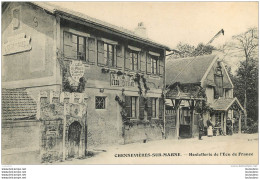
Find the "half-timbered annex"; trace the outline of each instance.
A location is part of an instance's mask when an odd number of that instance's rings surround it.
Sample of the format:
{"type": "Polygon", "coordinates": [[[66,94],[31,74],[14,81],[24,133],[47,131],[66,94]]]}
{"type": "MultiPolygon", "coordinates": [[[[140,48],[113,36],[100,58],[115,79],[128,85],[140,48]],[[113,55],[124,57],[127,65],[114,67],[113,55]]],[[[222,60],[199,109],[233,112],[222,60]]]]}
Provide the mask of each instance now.
{"type": "Polygon", "coordinates": [[[227,122],[235,119],[235,127],[237,128],[237,132],[241,131],[241,112],[243,112],[243,108],[237,99],[233,97],[233,84],[222,62],[223,56],[217,53],[212,53],[214,54],[201,56],[175,59],[173,58],[168,59],[166,63],[166,121],[166,138],[184,138],[198,136],[198,120],[201,116],[204,120],[204,125],[207,127],[206,120],[211,119],[217,134],[221,133],[226,136],[227,132],[227,122]]]}

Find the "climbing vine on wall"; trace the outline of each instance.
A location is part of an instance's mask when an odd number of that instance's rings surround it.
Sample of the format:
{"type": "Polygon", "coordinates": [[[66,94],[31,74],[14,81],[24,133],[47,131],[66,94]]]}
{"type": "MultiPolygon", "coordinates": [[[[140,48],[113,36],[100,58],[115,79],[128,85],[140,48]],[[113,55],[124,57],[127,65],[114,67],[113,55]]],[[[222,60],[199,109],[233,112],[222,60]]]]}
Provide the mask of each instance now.
{"type": "Polygon", "coordinates": [[[56,53],[57,53],[57,58],[60,65],[62,77],[63,82],[63,86],[62,86],[64,91],[71,92],[77,92],[81,93],[84,92],[86,83],[86,79],[83,77],[80,78],[77,86],[73,86],[70,80],[69,79],[71,75],[69,69],[69,65],[71,61],[67,60],[67,62],[65,62],[65,60],[63,52],[58,49],[56,53]]]}
{"type": "Polygon", "coordinates": [[[125,102],[121,99],[119,99],[121,98],[117,95],[116,94],[115,101],[117,101],[121,108],[121,112],[120,113],[124,124],[127,124],[125,123],[129,122],[129,120],[127,116],[126,107],[125,102]]]}
{"type": "Polygon", "coordinates": [[[138,84],[139,94],[142,95],[143,94],[143,90],[141,84],[141,78],[145,89],[145,91],[144,89],[145,95],[148,91],[149,90],[151,89],[147,86],[146,79],[144,76],[145,75],[141,75],[137,73],[135,76],[134,81],[138,84]]]}

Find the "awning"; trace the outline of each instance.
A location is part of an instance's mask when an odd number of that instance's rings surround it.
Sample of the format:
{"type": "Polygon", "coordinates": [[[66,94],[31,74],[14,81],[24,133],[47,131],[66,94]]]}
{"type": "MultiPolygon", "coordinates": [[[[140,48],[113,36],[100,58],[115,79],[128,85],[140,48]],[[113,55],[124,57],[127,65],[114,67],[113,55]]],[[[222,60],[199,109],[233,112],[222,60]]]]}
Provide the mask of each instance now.
{"type": "Polygon", "coordinates": [[[161,93],[157,93],[149,92],[145,94],[145,97],[152,97],[157,98],[161,98],[162,94],[161,93]]]}
{"type": "Polygon", "coordinates": [[[127,96],[139,96],[139,93],[136,91],[124,91],[124,94],[127,96]]]}
{"type": "Polygon", "coordinates": [[[240,110],[244,110],[242,106],[238,100],[237,98],[220,98],[216,100],[215,100],[213,104],[210,105],[211,108],[213,108],[213,110],[218,111],[226,111],[230,109],[230,107],[234,106],[232,105],[237,105],[237,106],[240,110]]]}

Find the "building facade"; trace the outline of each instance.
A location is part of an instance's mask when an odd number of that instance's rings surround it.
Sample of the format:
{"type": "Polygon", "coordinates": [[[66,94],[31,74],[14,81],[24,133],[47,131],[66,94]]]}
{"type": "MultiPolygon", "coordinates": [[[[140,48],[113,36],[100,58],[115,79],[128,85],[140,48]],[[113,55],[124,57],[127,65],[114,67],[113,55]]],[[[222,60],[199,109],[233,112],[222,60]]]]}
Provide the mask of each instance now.
{"type": "MultiPolygon", "coordinates": [[[[162,97],[162,91],[165,85],[165,54],[169,48],[140,35],[146,34],[144,24],[139,23],[135,33],[101,21],[82,14],[45,3],[36,3],[14,2],[10,3],[3,3],[2,20],[2,46],[3,50],[2,57],[2,86],[5,92],[1,95],[6,98],[7,104],[3,105],[2,126],[14,125],[18,123],[23,127],[37,123],[37,129],[29,127],[34,131],[26,130],[13,134],[23,143],[21,136],[25,133],[30,136],[39,136],[33,150],[24,143],[24,147],[17,146],[12,140],[17,138],[9,135],[11,128],[6,127],[2,132],[2,136],[9,136],[9,140],[1,139],[8,146],[3,149],[6,163],[12,163],[13,159],[20,150],[30,155],[30,149],[34,154],[27,158],[38,158],[42,162],[65,159],[71,157],[83,157],[87,151],[101,148],[105,145],[130,143],[161,139],[163,134],[164,104],[162,97]],[[24,104],[19,103],[25,99],[24,104]],[[18,115],[9,116],[14,113],[18,115]],[[34,103],[33,107],[29,104],[34,103]]],[[[27,162],[22,159],[20,163],[27,162]]]]}
{"type": "Polygon", "coordinates": [[[210,55],[176,59],[168,59],[166,66],[166,84],[167,88],[166,99],[166,137],[171,138],[180,138],[193,137],[198,135],[198,121],[201,116],[204,120],[204,126],[208,126],[206,122],[210,118],[215,129],[220,129],[223,135],[226,135],[228,129],[227,121],[231,120],[235,118],[237,128],[241,133],[241,112],[243,112],[243,108],[237,99],[233,97],[233,85],[228,73],[225,68],[222,61],[224,57],[220,54],[214,53],[210,55]],[[239,112],[234,116],[234,111],[239,112]]]}

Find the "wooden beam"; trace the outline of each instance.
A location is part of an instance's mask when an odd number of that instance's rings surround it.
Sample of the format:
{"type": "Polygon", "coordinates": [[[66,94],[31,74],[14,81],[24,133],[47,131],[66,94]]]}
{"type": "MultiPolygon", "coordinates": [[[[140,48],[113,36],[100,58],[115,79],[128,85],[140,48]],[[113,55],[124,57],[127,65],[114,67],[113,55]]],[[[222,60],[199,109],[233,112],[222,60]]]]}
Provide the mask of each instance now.
{"type": "Polygon", "coordinates": [[[241,134],[241,119],[242,113],[241,115],[241,110],[239,110],[239,128],[238,133],[241,134]]]}
{"type": "Polygon", "coordinates": [[[180,125],[179,112],[179,108],[180,107],[176,108],[176,137],[178,140],[179,136],[179,129],[180,125]]]}

